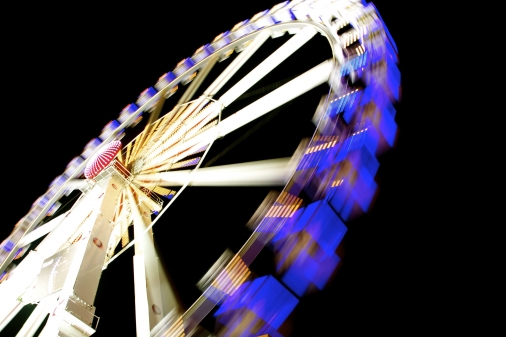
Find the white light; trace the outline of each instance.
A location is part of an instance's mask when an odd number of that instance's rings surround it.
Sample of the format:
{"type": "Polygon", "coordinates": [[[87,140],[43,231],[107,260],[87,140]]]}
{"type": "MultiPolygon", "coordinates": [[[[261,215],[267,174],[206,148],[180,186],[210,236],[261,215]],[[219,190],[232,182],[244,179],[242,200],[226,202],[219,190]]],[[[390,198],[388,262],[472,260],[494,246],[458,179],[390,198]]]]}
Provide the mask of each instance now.
{"type": "Polygon", "coordinates": [[[288,181],[290,175],[295,169],[294,162],[289,158],[277,159],[212,167],[206,168],[202,168],[196,171],[190,170],[167,172],[151,174],[139,175],[136,178],[146,186],[153,184],[164,186],[181,186],[191,181],[192,185],[197,186],[260,186],[283,185],[288,181]],[[147,183],[144,181],[150,181],[153,183],[147,183]]]}

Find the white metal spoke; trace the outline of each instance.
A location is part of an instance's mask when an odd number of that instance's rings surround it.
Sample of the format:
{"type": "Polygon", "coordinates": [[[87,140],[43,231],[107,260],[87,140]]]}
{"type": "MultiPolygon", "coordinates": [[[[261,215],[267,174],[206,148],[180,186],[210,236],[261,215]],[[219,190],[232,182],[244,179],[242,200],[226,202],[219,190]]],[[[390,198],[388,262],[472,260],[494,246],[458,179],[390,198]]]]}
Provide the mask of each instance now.
{"type": "MultiPolygon", "coordinates": [[[[142,171],[139,173],[158,172],[168,170],[175,163],[179,160],[193,154],[200,152],[200,149],[206,149],[210,141],[209,137],[202,137],[196,136],[191,139],[191,135],[186,141],[183,139],[176,143],[165,146],[158,151],[160,153],[155,157],[151,155],[145,160],[142,171]],[[175,147],[171,149],[174,145],[175,147]]],[[[216,124],[208,126],[210,128],[214,128],[216,124]]]]}
{"type": "Polygon", "coordinates": [[[102,192],[98,189],[92,189],[81,199],[77,201],[73,208],[80,210],[76,212],[71,211],[68,215],[64,217],[63,221],[60,226],[55,227],[44,239],[37,247],[37,252],[46,258],[57,252],[59,248],[68,243],[68,240],[78,235],[81,231],[80,227],[87,226],[87,223],[93,218],[92,214],[96,212],[96,208],[100,201],[98,197],[102,192]]]}
{"type": "MultiPolygon", "coordinates": [[[[181,112],[192,112],[187,110],[188,105],[182,106],[184,107],[178,106],[174,107],[165,117],[164,115],[162,122],[158,125],[156,130],[151,138],[150,144],[148,144],[149,148],[147,148],[148,151],[153,152],[153,150],[161,146],[167,139],[172,137],[173,134],[184,120],[182,119],[178,122],[174,122],[174,117],[176,113],[181,114],[181,112]]],[[[203,105],[206,101],[201,97],[196,100],[202,105],[199,107],[203,107],[203,105]]]]}
{"type": "MultiPolygon", "coordinates": [[[[186,149],[194,146],[200,144],[204,145],[235,130],[260,117],[278,107],[294,99],[328,80],[333,64],[332,60],[327,60],[261,98],[224,120],[217,125],[184,142],[180,142],[163,152],[163,154],[158,155],[149,162],[149,167],[153,168],[159,166],[186,149]]],[[[155,153],[160,153],[164,150],[162,148],[155,153]]]]}
{"type": "MultiPolygon", "coordinates": [[[[153,148],[148,150],[149,152],[144,159],[143,171],[148,170],[160,165],[158,164],[165,161],[169,158],[164,152],[178,142],[190,139],[196,134],[201,131],[203,127],[219,114],[220,107],[218,105],[211,103],[208,108],[201,112],[186,124],[184,125],[169,138],[164,142],[160,143],[153,148]]],[[[189,147],[190,145],[185,145],[189,147]]],[[[182,143],[186,144],[186,142],[182,143]]]]}
{"type": "MultiPolygon", "coordinates": [[[[177,107],[172,110],[166,120],[168,123],[173,122],[176,117],[178,121],[185,121],[189,115],[201,109],[208,100],[210,98],[214,96],[240,68],[262,45],[269,37],[271,35],[266,31],[259,34],[231,63],[204,92],[203,95],[185,107],[177,107]]],[[[165,141],[170,135],[172,138],[172,133],[179,123],[172,123],[167,130],[163,132],[163,135],[159,140],[155,141],[159,144],[165,141]]],[[[153,138],[156,139],[156,136],[162,132],[157,132],[153,138]]],[[[178,104],[185,103],[183,102],[178,102],[178,104]]]]}
{"type": "Polygon", "coordinates": [[[134,267],[136,322],[138,336],[149,336],[150,330],[162,319],[151,312],[148,301],[148,297],[153,303],[158,305],[160,310],[169,310],[176,305],[175,297],[161,266],[158,261],[157,255],[155,250],[151,227],[151,217],[149,213],[151,208],[145,201],[150,198],[145,196],[143,192],[131,185],[132,189],[127,188],[127,196],[132,206],[132,212],[134,223],[135,246],[134,267]],[[132,192],[137,193],[137,202],[132,192]],[[163,298],[162,293],[167,294],[168,298],[163,298]]]}
{"type": "Polygon", "coordinates": [[[291,174],[295,168],[292,163],[291,158],[283,158],[279,159],[275,159],[244,163],[205,168],[197,170],[190,170],[156,173],[152,174],[138,175],[137,179],[141,180],[144,186],[181,186],[188,183],[194,186],[264,186],[281,185],[286,184],[291,174]]]}
{"type": "MultiPolygon", "coordinates": [[[[217,62],[218,57],[216,56],[208,62],[204,67],[199,70],[195,78],[188,87],[176,105],[176,107],[171,111],[163,118],[158,120],[158,124],[152,128],[151,133],[144,143],[148,145],[158,138],[161,132],[165,129],[166,123],[168,123],[172,120],[174,116],[181,112],[185,107],[179,106],[184,103],[185,103],[191,99],[202,83],[217,62]]],[[[159,105],[156,110],[151,113],[150,120],[150,124],[155,120],[152,118],[157,112],[156,116],[157,118],[162,107],[163,106],[159,105]]],[[[165,100],[165,95],[162,95],[164,102],[165,100]]]]}
{"type": "MultiPolygon", "coordinates": [[[[134,185],[133,184],[129,187],[133,190],[137,196],[137,197],[139,208],[141,203],[143,203],[151,210],[161,211],[161,206],[159,205],[143,192],[138,188],[134,185]]],[[[133,208],[137,207],[136,204],[133,204],[132,207],[133,208]]],[[[135,222],[135,218],[134,216],[134,220],[135,222]]],[[[151,221],[150,219],[149,217],[149,221],[151,221]]]]}
{"type": "MultiPolygon", "coordinates": [[[[149,312],[147,295],[145,271],[142,242],[142,239],[135,244],[134,269],[135,304],[136,324],[137,336],[149,336],[149,312]]],[[[126,187],[126,194],[130,204],[134,222],[134,234],[136,239],[139,239],[143,232],[145,225],[140,212],[136,205],[137,203],[130,188],[126,187]]]]}
{"type": "MultiPolygon", "coordinates": [[[[134,224],[134,228],[135,230],[135,225],[137,225],[137,229],[140,229],[140,227],[145,227],[145,224],[143,220],[142,215],[137,205],[140,201],[138,202],[135,198],[133,194],[132,188],[131,190],[132,185],[130,185],[130,186],[126,188],[126,195],[129,202],[134,224]]],[[[134,237],[136,233],[134,230],[134,237]]],[[[134,192],[136,192],[137,193],[138,192],[134,190],[134,192]]],[[[139,199],[141,199],[140,197],[139,195],[139,199]]]]}
{"type": "MultiPolygon", "coordinates": [[[[195,111],[199,111],[205,102],[223,87],[227,82],[240,68],[260,47],[270,36],[267,31],[259,34],[231,63],[209,87],[204,92],[202,96],[198,98],[183,109],[176,107],[169,115],[168,122],[172,122],[177,117],[178,122],[186,120],[189,115],[195,111]]],[[[165,138],[171,135],[177,125],[175,122],[168,130],[164,132],[165,137],[163,137],[156,142],[163,142],[165,138]]]]}
{"type": "Polygon", "coordinates": [[[66,187],[69,190],[74,190],[84,188],[87,186],[87,182],[86,179],[72,179],[67,182],[66,187]]]}
{"type": "Polygon", "coordinates": [[[161,172],[169,170],[173,167],[174,164],[178,164],[178,161],[188,156],[196,153],[205,151],[207,149],[209,142],[205,141],[193,145],[190,147],[181,151],[181,152],[174,156],[167,158],[163,163],[156,165],[149,165],[144,167],[140,174],[145,174],[157,172],[161,172]]]}
{"type": "MultiPolygon", "coordinates": [[[[236,84],[223,95],[215,106],[214,112],[217,113],[216,108],[223,106],[226,107],[267,74],[311,39],[316,34],[316,30],[312,26],[307,26],[285,43],[247,75],[236,84]]],[[[257,37],[227,68],[206,90],[201,98],[190,104],[181,116],[183,121],[187,116],[201,106],[205,98],[214,96],[217,91],[222,88],[235,73],[253,54],[265,41],[269,35],[265,32],[257,37]]],[[[174,137],[169,130],[165,135],[174,137]]],[[[192,128],[189,125],[188,129],[192,128]]]]}
{"type": "Polygon", "coordinates": [[[177,106],[185,103],[191,100],[193,96],[214,66],[218,60],[218,56],[214,56],[214,58],[207,63],[204,67],[200,69],[195,78],[188,87],[187,89],[179,100],[177,106]]]}
{"type": "Polygon", "coordinates": [[[0,331],[2,331],[18,313],[18,312],[27,304],[19,301],[16,301],[9,306],[4,302],[2,303],[3,309],[1,313],[0,311],[0,331]]]}
{"type": "MultiPolygon", "coordinates": [[[[157,221],[158,220],[162,217],[165,212],[184,190],[187,186],[189,184],[184,184],[178,191],[171,199],[163,208],[159,213],[158,215],[144,231],[144,233],[149,231],[157,221]]],[[[105,263],[104,264],[104,269],[106,268],[108,264],[118,257],[129,248],[136,242],[136,239],[134,239],[119,252],[107,262],[105,263]]],[[[214,140],[212,140],[202,156],[202,159],[205,158],[208,152],[210,147],[213,144],[214,140]]],[[[202,162],[201,160],[197,165],[195,169],[199,168],[202,162]]]]}
{"type": "Polygon", "coordinates": [[[116,214],[114,220],[114,226],[112,232],[110,241],[108,245],[108,253],[106,256],[106,262],[113,256],[114,250],[120,241],[128,230],[128,226],[130,221],[130,214],[132,214],[128,210],[130,206],[128,203],[129,202],[126,198],[125,194],[125,190],[123,190],[120,195],[118,204],[117,205],[116,214]]]}
{"type": "Polygon", "coordinates": [[[31,243],[36,240],[45,235],[56,228],[65,218],[68,212],[63,214],[62,214],[43,225],[34,230],[27,234],[19,241],[18,246],[23,247],[31,243]]]}
{"type": "Polygon", "coordinates": [[[58,292],[42,299],[38,304],[16,336],[17,337],[29,336],[33,336],[38,329],[49,312],[51,312],[57,302],[58,292]]]}
{"type": "Polygon", "coordinates": [[[133,257],[134,279],[135,301],[136,331],[137,336],[150,337],[149,316],[149,307],[147,295],[146,282],[146,276],[144,258],[143,253],[137,254],[133,257]]]}
{"type": "Polygon", "coordinates": [[[198,146],[203,146],[209,143],[217,138],[217,133],[218,131],[217,126],[214,126],[205,131],[198,135],[185,141],[182,141],[169,148],[165,148],[163,153],[155,157],[149,161],[149,166],[145,166],[145,170],[159,166],[162,164],[165,164],[175,156],[181,153],[187,149],[198,146]]]}
{"type": "Polygon", "coordinates": [[[228,81],[246,62],[263,44],[270,36],[270,34],[267,30],[259,34],[231,63],[218,77],[208,88],[204,91],[203,96],[207,97],[211,97],[215,95],[228,81]]]}
{"type": "Polygon", "coordinates": [[[224,107],[227,107],[247,90],[261,79],[311,39],[316,34],[316,30],[311,26],[307,26],[295,35],[267,58],[219,98],[224,107]]]}
{"type": "MultiPolygon", "coordinates": [[[[44,261],[44,256],[43,256],[35,251],[31,251],[21,262],[16,269],[16,272],[7,280],[2,283],[2,287],[0,289],[0,297],[2,300],[0,307],[0,317],[4,317],[10,311],[14,310],[17,302],[19,304],[19,298],[24,298],[25,304],[30,301],[24,294],[28,289],[32,288],[44,261]]],[[[0,324],[4,324],[1,321],[0,324]]]]}
{"type": "Polygon", "coordinates": [[[261,98],[224,120],[217,126],[219,129],[219,137],[222,137],[269,112],[278,107],[296,98],[328,80],[330,74],[334,63],[330,60],[328,60],[315,67],[294,79],[261,98]]]}

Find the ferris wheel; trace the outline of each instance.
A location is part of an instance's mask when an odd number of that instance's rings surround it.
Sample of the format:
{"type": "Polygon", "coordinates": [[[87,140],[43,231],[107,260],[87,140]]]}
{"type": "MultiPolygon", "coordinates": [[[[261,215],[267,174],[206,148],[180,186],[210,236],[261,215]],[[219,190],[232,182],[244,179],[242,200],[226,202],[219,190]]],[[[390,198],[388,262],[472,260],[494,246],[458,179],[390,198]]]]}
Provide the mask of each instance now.
{"type": "Polygon", "coordinates": [[[39,303],[18,335],[33,335],[49,313],[42,336],[88,336],[98,331],[94,303],[102,271],[130,247],[135,247],[134,266],[136,330],[139,336],[175,336],[196,334],[201,320],[213,310],[223,327],[219,334],[225,336],[240,332],[246,335],[281,335],[280,327],[309,287],[322,289],[339,261],[336,250],[346,230],[346,222],[368,210],[377,191],[374,179],[379,163],[377,157],[394,145],[396,130],[394,103],[399,100],[400,75],[397,66],[397,48],[375,7],[360,1],[285,1],[239,23],[199,49],[145,90],[95,137],[54,181],[0,247],[1,299],[0,328],[4,327],[27,303],[39,303]],[[197,186],[280,186],[280,192],[266,199],[253,215],[248,225],[253,232],[236,252],[222,255],[198,284],[203,293],[187,311],[182,310],[154,246],[153,225],[171,220],[171,211],[184,191],[197,186]],[[270,248],[275,251],[278,275],[274,277],[256,277],[250,267],[261,250],[270,248]],[[287,295],[271,303],[270,310],[241,307],[238,303],[245,298],[253,305],[266,300],[258,291],[250,298],[253,288],[287,295]],[[55,217],[61,198],[75,192],[80,195],[70,209],[55,217]],[[227,162],[226,154],[240,145],[244,146],[238,162],[227,162]],[[267,128],[277,117],[285,127],[280,133],[267,128]],[[43,237],[37,248],[29,245],[43,237]],[[280,151],[280,142],[290,145],[280,151]]]}

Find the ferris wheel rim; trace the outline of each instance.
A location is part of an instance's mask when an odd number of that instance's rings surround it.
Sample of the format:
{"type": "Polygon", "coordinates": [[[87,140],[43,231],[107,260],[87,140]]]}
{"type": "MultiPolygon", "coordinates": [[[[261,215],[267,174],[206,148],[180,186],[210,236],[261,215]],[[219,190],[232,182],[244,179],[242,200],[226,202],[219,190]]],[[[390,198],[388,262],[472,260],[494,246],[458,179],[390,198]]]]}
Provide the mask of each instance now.
{"type": "MultiPolygon", "coordinates": [[[[174,80],[158,91],[155,95],[138,107],[138,111],[145,112],[147,106],[149,106],[167,92],[173,84],[176,85],[182,82],[188,76],[204,67],[207,63],[211,61],[212,57],[227,52],[236,48],[242,44],[251,40],[263,32],[274,30],[287,30],[290,28],[300,28],[304,26],[314,26],[319,33],[326,37],[329,41],[333,55],[334,68],[329,73],[329,77],[327,81],[329,88],[325,101],[325,111],[328,106],[330,94],[333,88],[334,82],[331,77],[337,72],[337,59],[335,49],[339,44],[327,27],[317,22],[311,21],[302,21],[300,22],[289,22],[274,24],[273,26],[265,27],[250,33],[219,49],[214,51],[210,54],[179,75],[174,80]]],[[[112,134],[105,138],[101,146],[97,147],[93,153],[80,164],[82,166],[87,164],[101,148],[116,137],[116,133],[110,133],[112,134]]],[[[177,192],[176,197],[169,201],[162,211],[145,231],[146,232],[150,229],[163,214],[177,197],[182,193],[188,184],[177,192]]],[[[136,116],[135,112],[116,129],[118,130],[136,116]]],[[[200,165],[215,139],[214,139],[207,148],[204,155],[195,170],[199,169],[200,165]]],[[[62,186],[61,184],[60,190],[64,189],[70,182],[73,177],[69,177],[62,186]]],[[[309,148],[311,142],[314,138],[318,129],[318,125],[306,148],[309,148]]],[[[114,260],[110,259],[104,266],[105,267],[114,260]]],[[[135,239],[129,243],[129,247],[135,243],[135,239]]],[[[323,116],[320,116],[319,123],[323,120],[323,116]]],[[[21,239],[30,232],[26,231],[21,239]]],[[[285,184],[283,190],[288,186],[285,184]]],[[[121,253],[117,256],[115,254],[114,258],[118,257],[121,253]]]]}

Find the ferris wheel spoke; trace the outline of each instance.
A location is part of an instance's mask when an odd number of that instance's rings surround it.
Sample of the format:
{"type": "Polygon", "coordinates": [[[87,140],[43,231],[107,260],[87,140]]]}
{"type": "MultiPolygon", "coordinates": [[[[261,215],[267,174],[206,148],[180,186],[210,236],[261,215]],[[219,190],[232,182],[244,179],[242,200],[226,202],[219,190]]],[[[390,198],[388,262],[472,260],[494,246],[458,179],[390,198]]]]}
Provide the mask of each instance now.
{"type": "Polygon", "coordinates": [[[213,97],[231,78],[254,54],[267,40],[270,36],[270,34],[267,30],[258,34],[253,40],[230,64],[203,93],[203,97],[213,97]]]}
{"type": "MultiPolygon", "coordinates": [[[[158,156],[150,156],[145,160],[143,168],[139,173],[156,172],[164,171],[170,169],[175,164],[186,157],[191,156],[204,151],[213,140],[206,136],[196,135],[186,141],[181,140],[180,142],[173,145],[172,148],[168,145],[166,149],[161,148],[158,156]]],[[[210,123],[209,128],[215,127],[216,123],[210,123]]]]}
{"type": "Polygon", "coordinates": [[[107,249],[107,255],[106,253],[105,264],[114,254],[114,250],[120,241],[123,237],[124,233],[127,229],[127,226],[125,226],[127,219],[126,214],[127,216],[126,207],[125,193],[124,189],[120,194],[116,208],[115,213],[113,220],[114,225],[110,239],[107,249]]]}
{"type": "MultiPolygon", "coordinates": [[[[162,133],[167,136],[157,140],[157,143],[163,142],[169,134],[170,136],[177,125],[177,123],[171,123],[176,119],[178,120],[185,121],[190,114],[203,108],[210,98],[214,96],[241,67],[263,44],[270,36],[269,32],[265,31],[258,34],[253,40],[231,63],[213,82],[204,92],[199,98],[187,105],[181,107],[180,104],[184,103],[191,98],[189,94],[194,95],[193,88],[191,88],[188,95],[184,94],[186,100],[180,100],[177,105],[168,115],[165,122],[173,124],[162,133]]],[[[210,67],[202,70],[203,74],[202,81],[214,65],[217,59],[210,61],[210,67]]],[[[156,139],[156,135],[161,134],[161,130],[152,138],[156,139]]],[[[200,80],[196,84],[201,85],[200,80]]]]}
{"type": "MultiPolygon", "coordinates": [[[[180,106],[176,106],[165,116],[160,119],[160,123],[156,127],[147,144],[150,150],[157,147],[161,143],[165,141],[169,137],[167,136],[172,134],[177,128],[179,123],[177,123],[174,121],[174,115],[180,111],[182,107],[180,106]]],[[[184,105],[185,108],[188,105],[184,105]]]]}
{"type": "MultiPolygon", "coordinates": [[[[153,123],[149,123],[144,130],[135,140],[137,147],[133,147],[136,149],[141,149],[140,151],[142,151],[142,147],[145,143],[147,143],[152,136],[154,132],[157,128],[160,123],[161,123],[161,119],[158,119],[157,121],[153,123]]],[[[132,155],[132,157],[137,157],[137,153],[138,151],[135,151],[132,155]]]]}
{"type": "MultiPolygon", "coordinates": [[[[217,91],[221,88],[260,47],[270,36],[267,32],[262,32],[243,50],[208,88],[204,91],[203,95],[188,105],[182,106],[180,105],[187,102],[194,93],[203,80],[207,75],[218,59],[216,58],[210,61],[208,66],[205,67],[202,71],[202,77],[196,82],[195,87],[190,86],[187,90],[178,104],[168,115],[165,122],[173,124],[162,134],[171,135],[177,123],[171,123],[176,120],[184,121],[192,113],[201,109],[217,91]]],[[[158,142],[163,141],[161,138],[158,142]]]]}
{"type": "Polygon", "coordinates": [[[125,162],[121,151],[119,151],[117,157],[118,161],[124,164],[125,164],[125,162]]]}
{"type": "Polygon", "coordinates": [[[31,251],[19,264],[16,269],[16,273],[14,273],[0,289],[0,298],[2,299],[2,303],[0,306],[0,331],[13,318],[12,313],[19,309],[18,305],[25,306],[29,301],[28,294],[35,284],[37,277],[39,274],[44,261],[44,257],[36,251],[31,251]],[[25,301],[20,301],[21,297],[25,301]]]}
{"type": "Polygon", "coordinates": [[[159,172],[163,170],[165,171],[171,168],[171,166],[175,164],[179,164],[181,160],[187,157],[192,156],[198,153],[204,152],[208,147],[209,146],[209,142],[205,141],[203,142],[199,142],[194,145],[183,151],[179,154],[170,159],[170,163],[163,165],[163,168],[157,168],[156,171],[159,172]]]}
{"type": "Polygon", "coordinates": [[[310,40],[317,32],[313,27],[307,26],[296,34],[261,63],[219,98],[219,100],[224,107],[228,106],[251,87],[265,76],[286,59],[310,40]]]}
{"type": "Polygon", "coordinates": [[[163,107],[165,102],[167,98],[166,93],[168,89],[169,88],[165,88],[160,92],[158,101],[155,103],[155,107],[153,111],[150,114],[146,128],[149,128],[154,122],[158,120],[163,107]]]}
{"type": "Polygon", "coordinates": [[[133,162],[137,156],[141,144],[145,134],[144,132],[138,136],[136,140],[133,144],[133,146],[130,157],[130,162],[133,162]]]}
{"type": "MultiPolygon", "coordinates": [[[[142,204],[143,204],[148,207],[151,211],[158,212],[161,210],[162,206],[154,200],[143,191],[133,184],[131,184],[130,187],[137,197],[137,203],[141,208],[142,204]]],[[[147,212],[146,214],[142,214],[146,217],[150,216],[147,212]]],[[[131,208],[135,208],[136,203],[135,205],[134,203],[131,208]]],[[[132,201],[131,199],[130,202],[132,201]]]]}
{"type": "Polygon", "coordinates": [[[217,130],[216,125],[198,135],[186,141],[181,141],[169,148],[162,149],[159,155],[154,157],[149,161],[149,165],[147,165],[142,169],[145,171],[154,170],[161,171],[160,167],[163,165],[171,165],[171,163],[174,163],[174,158],[184,153],[190,149],[196,149],[207,145],[217,138],[217,130]]]}
{"type": "Polygon", "coordinates": [[[173,132],[170,133],[170,137],[165,137],[159,142],[158,146],[154,146],[149,152],[148,159],[159,155],[161,150],[165,147],[169,147],[173,144],[179,141],[183,137],[187,139],[191,137],[202,130],[202,128],[208,126],[208,123],[212,120],[219,116],[220,107],[212,102],[202,110],[194,117],[183,122],[178,129],[173,128],[173,132]]]}
{"type": "MultiPolygon", "coordinates": [[[[132,205],[130,205],[129,200],[126,195],[125,189],[122,193],[122,205],[118,220],[115,228],[117,230],[116,234],[119,236],[116,241],[111,243],[112,248],[115,249],[118,244],[121,238],[121,244],[123,248],[128,244],[130,240],[129,236],[128,229],[132,221],[132,214],[131,209],[132,205]]],[[[109,257],[112,258],[112,256],[109,257]]]]}
{"type": "Polygon", "coordinates": [[[323,83],[327,81],[332,70],[333,64],[332,60],[327,60],[271,92],[222,121],[217,127],[219,128],[218,136],[222,137],[271,111],[280,106],[296,98],[323,83]]]}
{"type": "Polygon", "coordinates": [[[55,293],[40,300],[40,301],[30,315],[21,329],[16,336],[33,336],[39,328],[49,312],[51,312],[57,304],[58,293],[55,293]]]}
{"type": "Polygon", "coordinates": [[[132,143],[130,142],[127,146],[125,153],[125,162],[124,160],[125,165],[128,165],[130,162],[130,157],[131,147],[132,143]]]}
{"type": "Polygon", "coordinates": [[[176,107],[179,107],[174,113],[176,116],[182,109],[181,105],[190,101],[203,82],[217,62],[219,58],[216,54],[203,68],[199,70],[196,76],[185,91],[182,96],[177,103],[176,107]]]}
{"type": "Polygon", "coordinates": [[[171,138],[155,147],[149,150],[150,151],[143,159],[143,164],[142,173],[153,169],[160,170],[160,165],[169,165],[179,158],[183,158],[210,143],[214,138],[209,138],[209,134],[206,134],[207,131],[213,129],[217,123],[216,117],[219,112],[219,106],[212,104],[186,125],[182,126],[177,132],[173,133],[171,138]]]}
{"type": "MultiPolygon", "coordinates": [[[[146,273],[142,245],[142,241],[138,241],[135,245],[135,254],[133,259],[134,275],[135,307],[136,326],[137,334],[141,336],[149,335],[150,328],[149,327],[149,308],[147,294],[146,273]]],[[[134,232],[137,240],[141,234],[144,227],[145,229],[145,224],[139,209],[135,206],[137,203],[131,189],[127,187],[126,192],[127,198],[132,206],[132,211],[134,226],[134,232]]]]}
{"type": "Polygon", "coordinates": [[[7,306],[4,301],[3,306],[3,310],[0,314],[0,331],[2,331],[6,325],[10,323],[11,321],[19,312],[26,304],[22,302],[18,301],[14,301],[16,302],[10,303],[7,306]]]}
{"type": "Polygon", "coordinates": [[[264,186],[281,185],[286,184],[291,174],[295,168],[292,158],[275,159],[235,164],[204,168],[197,170],[187,170],[146,174],[137,175],[137,181],[145,186],[182,186],[188,183],[194,186],[264,186]]]}
{"type": "MultiPolygon", "coordinates": [[[[219,105],[226,107],[257,82],[292,54],[306,43],[316,34],[316,30],[310,26],[303,29],[272,54],[259,65],[224,94],[219,100],[219,105]]],[[[270,35],[266,31],[256,37],[252,42],[218,77],[204,92],[202,96],[185,109],[186,114],[179,116],[184,120],[188,114],[196,110],[196,106],[201,106],[203,101],[207,98],[212,97],[221,89],[250,57],[260,48],[270,35]]]]}
{"type": "Polygon", "coordinates": [[[78,189],[84,188],[87,186],[87,182],[86,179],[72,179],[68,181],[67,180],[66,188],[71,191],[78,189]]]}
{"type": "Polygon", "coordinates": [[[159,94],[159,98],[154,105],[154,109],[150,113],[148,121],[143,131],[136,137],[135,142],[134,148],[132,156],[135,156],[135,150],[147,140],[152,135],[153,131],[161,121],[159,118],[158,118],[166,100],[166,91],[169,89],[168,88],[162,89],[159,94]]]}
{"type": "Polygon", "coordinates": [[[151,208],[145,203],[135,201],[140,199],[145,198],[143,192],[131,185],[132,189],[127,188],[126,194],[129,201],[132,206],[132,212],[134,227],[135,245],[134,268],[134,282],[136,315],[137,335],[149,335],[150,330],[171,310],[176,306],[176,299],[173,290],[170,285],[157,256],[154,245],[153,233],[150,226],[152,222],[149,213],[151,208]],[[159,311],[158,315],[151,309],[150,304],[155,306],[159,311]]]}
{"type": "MultiPolygon", "coordinates": [[[[138,189],[136,190],[132,188],[131,184],[126,190],[126,197],[131,207],[131,212],[132,218],[134,225],[134,237],[137,236],[136,239],[137,241],[140,237],[140,234],[146,226],[146,222],[144,222],[148,220],[148,217],[143,217],[139,208],[140,202],[134,197],[134,192],[137,194],[138,189]]],[[[136,243],[136,254],[142,252],[141,246],[136,243]]],[[[150,223],[150,217],[149,220],[150,223]]]]}
{"type": "MultiPolygon", "coordinates": [[[[316,30],[310,26],[308,26],[293,37],[272,54],[252,71],[224,94],[216,104],[210,103],[212,113],[206,116],[208,117],[203,124],[211,118],[216,116],[223,105],[227,106],[259,80],[263,77],[308,41],[316,34],[316,30]]],[[[165,149],[169,148],[172,144],[163,145],[159,145],[157,151],[153,151],[146,160],[149,164],[143,168],[143,172],[155,169],[159,171],[170,168],[171,163],[182,158],[181,154],[176,158],[174,158],[174,150],[162,155],[165,149]],[[160,167],[160,163],[166,161],[171,161],[160,167]]],[[[203,96],[212,96],[229,80],[232,75],[232,69],[237,70],[238,64],[232,68],[232,63],[227,70],[222,73],[219,78],[215,80],[205,92],[203,96]]],[[[166,138],[170,137],[177,140],[186,132],[186,137],[190,138],[200,130],[195,128],[195,123],[199,121],[195,117],[186,128],[180,128],[176,134],[170,132],[165,132],[166,138]]],[[[256,39],[254,43],[241,54],[241,65],[246,61],[247,49],[251,53],[257,50],[267,37],[262,36],[256,39]]],[[[195,110],[198,105],[202,103],[202,97],[188,106],[187,106],[181,118],[185,118],[195,110]]],[[[242,123],[231,123],[230,121],[224,124],[230,124],[227,133],[232,131],[242,126],[242,123]]],[[[297,89],[304,90],[305,86],[296,82],[297,89]]],[[[267,112],[259,111],[258,116],[252,116],[251,121],[267,112]]],[[[302,92],[304,92],[312,88],[311,83],[306,81],[308,89],[302,92]]],[[[203,143],[209,142],[209,139],[203,139],[203,143]]],[[[280,93],[276,90],[274,94],[280,93]]],[[[254,105],[252,109],[256,109],[254,105]]]]}
{"type": "Polygon", "coordinates": [[[163,99],[161,99],[156,108],[151,114],[148,124],[150,133],[145,138],[144,145],[150,145],[165,128],[166,124],[165,123],[173,120],[174,116],[181,112],[185,107],[180,105],[185,103],[191,99],[209,73],[217,62],[218,57],[216,56],[208,62],[206,64],[203,68],[198,71],[196,76],[186,90],[176,105],[177,106],[163,118],[158,120],[156,124],[152,123],[156,120],[151,118],[154,117],[158,118],[164,102],[165,102],[165,95],[162,95],[163,99]]]}
{"type": "Polygon", "coordinates": [[[186,149],[199,144],[203,145],[228,134],[284,104],[296,98],[310,90],[327,81],[331,72],[333,65],[332,60],[327,60],[278,88],[247,106],[221,122],[217,125],[189,139],[184,142],[180,142],[172,146],[162,146],[150,156],[149,164],[150,166],[145,169],[157,167],[171,159],[186,149]]]}
{"type": "Polygon", "coordinates": [[[143,174],[147,174],[157,172],[162,172],[173,169],[178,168],[196,165],[201,159],[201,157],[194,157],[193,155],[203,152],[208,148],[209,144],[210,143],[205,142],[199,143],[183,151],[178,155],[168,159],[163,163],[159,164],[159,166],[152,166],[143,170],[138,173],[143,174]],[[193,158],[181,161],[184,157],[192,156],[193,158]]]}
{"type": "Polygon", "coordinates": [[[63,214],[62,214],[39,227],[27,234],[19,241],[18,246],[23,247],[29,244],[50,232],[60,224],[65,218],[68,212],[63,214]]]}
{"type": "Polygon", "coordinates": [[[205,145],[216,139],[224,136],[233,131],[234,131],[280,106],[296,98],[319,85],[327,81],[331,72],[333,65],[332,60],[327,60],[278,88],[254,102],[222,121],[217,125],[212,127],[185,141],[180,141],[176,144],[160,145],[158,149],[152,153],[148,159],[149,165],[143,168],[146,170],[155,168],[165,163],[166,164],[183,151],[198,144],[205,145]]]}
{"type": "MultiPolygon", "coordinates": [[[[165,126],[164,134],[168,134],[171,136],[166,136],[157,140],[155,144],[147,144],[145,148],[139,153],[138,158],[142,158],[143,166],[143,171],[151,167],[147,166],[164,151],[169,148],[185,139],[190,138],[198,132],[202,130],[207,123],[218,115],[218,112],[210,105],[204,109],[192,119],[181,123],[174,128],[170,128],[176,124],[167,125],[170,130],[167,130],[167,126],[165,126]]],[[[134,162],[134,159],[130,160],[134,162]]]]}

